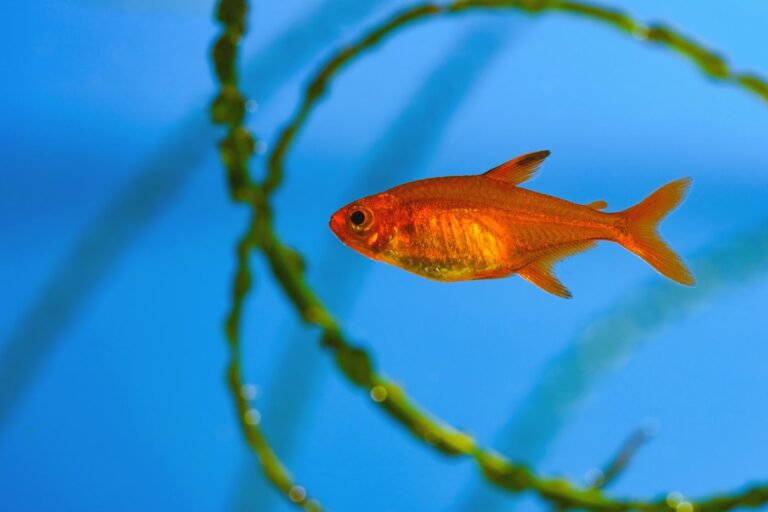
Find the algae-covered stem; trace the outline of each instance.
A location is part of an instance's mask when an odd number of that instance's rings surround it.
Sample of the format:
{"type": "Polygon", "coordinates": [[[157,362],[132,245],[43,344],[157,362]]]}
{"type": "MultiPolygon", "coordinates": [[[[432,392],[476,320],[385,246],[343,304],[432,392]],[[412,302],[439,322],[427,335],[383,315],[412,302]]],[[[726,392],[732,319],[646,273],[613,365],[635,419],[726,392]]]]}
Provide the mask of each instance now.
{"type": "MultiPolygon", "coordinates": [[[[542,0],[467,0],[444,4],[420,4],[400,12],[336,54],[310,81],[299,109],[282,133],[269,159],[268,173],[261,185],[252,181],[248,172],[249,159],[253,151],[253,139],[242,125],[245,101],[237,88],[235,59],[237,44],[245,29],[246,2],[239,0],[222,1],[217,15],[226,29],[213,51],[222,90],[212,107],[214,120],[230,128],[221,148],[222,159],[229,173],[230,189],[234,200],[250,203],[254,219],[240,242],[232,308],[227,329],[233,352],[232,375],[232,392],[238,394],[239,377],[238,352],[240,310],[250,287],[248,255],[256,247],[266,256],[273,274],[303,320],[321,328],[323,344],[333,352],[338,366],[350,382],[366,390],[374,401],[418,438],[445,454],[469,456],[475,460],[487,479],[498,487],[514,492],[533,491],[543,499],[561,508],[579,508],[597,511],[667,511],[671,506],[665,498],[652,501],[619,500],[606,497],[598,488],[579,488],[564,480],[540,477],[524,466],[512,463],[499,454],[481,447],[474,439],[436,419],[409,399],[403,390],[377,372],[370,354],[348,342],[339,325],[306,282],[296,253],[282,243],[272,226],[271,193],[279,187],[283,176],[283,163],[292,143],[331,81],[344,66],[406,25],[421,20],[473,10],[505,9],[529,12],[560,11],[582,16],[620,30],[640,40],[656,42],[673,50],[695,63],[706,75],[741,86],[768,101],[768,85],[760,76],[732,73],[721,57],[662,25],[645,25],[618,11],[586,3],[542,0]]],[[[756,486],[739,493],[721,495],[691,503],[694,510],[718,512],[738,507],[756,507],[768,503],[768,486],[756,486]]],[[[285,492],[284,485],[271,471],[273,462],[284,472],[258,429],[253,430],[241,419],[251,445],[259,455],[268,477],[285,492]]],[[[238,397],[238,409],[241,413],[244,406],[238,397]]]]}
{"type": "Polygon", "coordinates": [[[458,0],[447,4],[427,3],[419,4],[401,11],[367,33],[355,42],[337,52],[309,81],[299,109],[282,132],[274,149],[269,157],[269,172],[263,183],[264,191],[269,194],[282,183],[284,160],[296,136],[303,127],[317,102],[326,92],[331,81],[343,67],[405,26],[423,20],[473,11],[492,10],[512,10],[525,12],[533,15],[546,12],[562,12],[583,17],[618,30],[641,41],[656,43],[672,50],[692,61],[707,76],[745,89],[768,103],[768,82],[762,77],[752,74],[733,72],[723,58],[687,37],[660,23],[645,24],[618,10],[586,3],[552,0],[458,0]]]}
{"type": "MultiPolygon", "coordinates": [[[[216,10],[216,18],[222,29],[212,49],[212,57],[216,76],[220,86],[219,93],[211,105],[212,122],[225,126],[227,131],[219,146],[222,162],[228,172],[230,190],[233,200],[242,202],[249,199],[254,188],[249,173],[249,161],[254,152],[255,142],[251,134],[243,125],[246,103],[239,89],[237,61],[240,42],[246,31],[246,22],[248,11],[248,2],[244,0],[220,0],[216,10]]],[[[295,483],[290,473],[272,449],[260,427],[261,416],[258,410],[252,407],[247,385],[241,374],[240,320],[242,305],[252,286],[252,278],[248,265],[252,244],[252,237],[247,237],[237,245],[237,271],[233,286],[233,307],[226,321],[226,332],[230,353],[230,360],[227,371],[227,378],[236,408],[238,420],[248,445],[257,456],[265,476],[289,501],[309,512],[319,512],[323,509],[316,500],[308,498],[305,489],[295,483]]]]}

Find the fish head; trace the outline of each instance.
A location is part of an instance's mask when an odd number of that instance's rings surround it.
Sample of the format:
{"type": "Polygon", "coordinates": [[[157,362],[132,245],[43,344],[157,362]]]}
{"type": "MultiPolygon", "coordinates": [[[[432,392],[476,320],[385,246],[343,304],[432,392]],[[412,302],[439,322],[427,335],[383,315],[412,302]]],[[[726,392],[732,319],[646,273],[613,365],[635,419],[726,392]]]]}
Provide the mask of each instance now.
{"type": "Polygon", "coordinates": [[[390,194],[382,193],[355,201],[337,210],[331,217],[329,224],[330,229],[344,244],[366,256],[375,259],[380,259],[376,256],[386,249],[395,232],[395,226],[397,218],[397,200],[390,194]]]}

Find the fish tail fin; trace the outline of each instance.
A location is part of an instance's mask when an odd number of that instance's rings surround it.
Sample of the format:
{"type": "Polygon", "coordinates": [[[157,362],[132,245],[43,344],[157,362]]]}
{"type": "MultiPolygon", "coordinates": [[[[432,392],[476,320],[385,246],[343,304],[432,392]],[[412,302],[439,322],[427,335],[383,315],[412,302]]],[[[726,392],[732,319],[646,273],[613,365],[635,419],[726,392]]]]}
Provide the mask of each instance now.
{"type": "Polygon", "coordinates": [[[657,230],[660,223],[684,198],[692,182],[691,178],[683,178],[664,185],[638,204],[618,214],[624,219],[623,229],[620,229],[619,242],[626,248],[640,257],[661,274],[679,283],[690,286],[695,285],[695,280],[692,274],[680,258],[660,237],[657,230]]]}

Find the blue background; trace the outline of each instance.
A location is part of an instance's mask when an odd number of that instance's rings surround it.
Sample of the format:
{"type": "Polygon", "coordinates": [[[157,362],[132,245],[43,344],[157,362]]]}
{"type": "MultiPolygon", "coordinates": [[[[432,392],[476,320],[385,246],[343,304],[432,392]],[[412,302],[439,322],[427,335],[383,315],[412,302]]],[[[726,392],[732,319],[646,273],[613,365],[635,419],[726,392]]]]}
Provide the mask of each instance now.
{"type": "MultiPolygon", "coordinates": [[[[649,425],[658,431],[611,490],[621,496],[653,497],[675,489],[692,498],[768,478],[768,339],[768,105],[742,90],[707,79],[681,57],[584,20],[557,14],[531,18],[515,13],[469,14],[408,28],[343,72],[312,117],[287,162],[287,180],[275,199],[277,228],[287,241],[306,255],[309,279],[355,340],[373,351],[380,368],[435,414],[542,472],[583,482],[586,471],[604,465],[631,431],[649,425]],[[453,284],[434,283],[365,259],[340,244],[326,227],[329,214],[347,201],[411,179],[482,171],[519,154],[540,149],[553,151],[531,188],[581,203],[605,198],[612,209],[623,209],[673,178],[693,176],[691,197],[664,223],[664,236],[693,266],[700,285],[692,290],[664,283],[644,262],[609,244],[560,264],[558,274],[575,295],[571,302],[547,295],[518,278],[453,284]]],[[[234,262],[233,244],[247,222],[247,211],[230,203],[205,110],[215,91],[207,52],[215,32],[210,1],[30,1],[0,6],[3,73],[0,140],[0,509],[15,511],[68,510],[290,510],[265,483],[240,434],[224,378],[227,354],[222,332],[234,262]]],[[[488,490],[471,461],[443,458],[413,439],[343,380],[317,342],[317,331],[301,327],[259,257],[253,259],[257,283],[245,310],[245,378],[258,386],[264,430],[301,483],[335,511],[542,510],[545,504],[488,490]]],[[[248,123],[269,148],[298,101],[302,86],[326,56],[407,3],[393,0],[286,0],[254,3],[243,59],[245,91],[258,103],[248,123]]],[[[758,0],[731,2],[622,0],[616,4],[645,20],[664,20],[725,53],[736,69],[768,72],[768,4],[758,0]]]]}

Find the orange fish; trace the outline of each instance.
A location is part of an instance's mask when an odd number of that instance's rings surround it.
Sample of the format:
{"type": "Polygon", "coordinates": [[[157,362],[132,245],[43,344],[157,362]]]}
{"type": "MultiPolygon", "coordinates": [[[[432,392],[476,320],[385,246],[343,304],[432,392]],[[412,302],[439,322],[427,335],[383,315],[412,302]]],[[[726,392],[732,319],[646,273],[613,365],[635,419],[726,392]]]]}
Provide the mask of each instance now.
{"type": "Polygon", "coordinates": [[[657,227],[661,220],[683,200],[691,182],[690,178],[679,179],[662,187],[638,204],[621,212],[609,213],[600,212],[608,205],[603,201],[582,205],[518,187],[534,175],[550,151],[541,151],[518,157],[480,175],[434,178],[414,181],[353,202],[335,212],[330,219],[330,228],[342,242],[369,258],[391,264],[421,276],[440,281],[459,281],[505,277],[516,273],[548,292],[561,297],[571,297],[570,292],[553,273],[553,265],[559,260],[594,247],[599,239],[616,242],[643,259],[661,274],[684,285],[694,285],[694,278],[681,260],[658,235],[657,227]]]}

